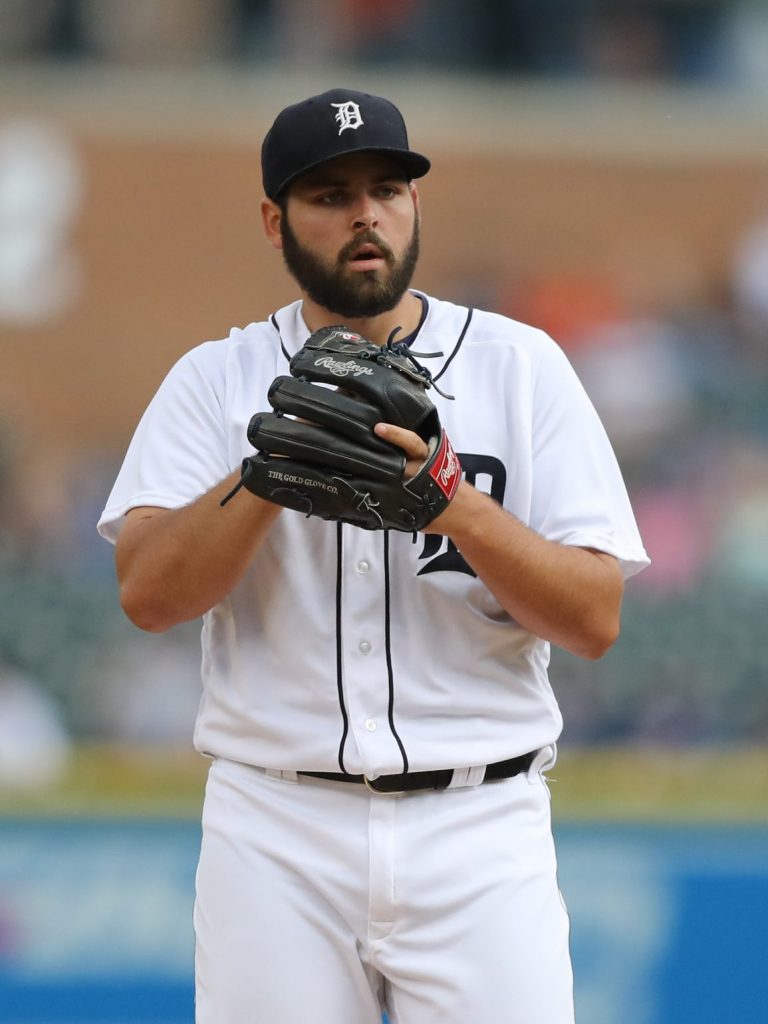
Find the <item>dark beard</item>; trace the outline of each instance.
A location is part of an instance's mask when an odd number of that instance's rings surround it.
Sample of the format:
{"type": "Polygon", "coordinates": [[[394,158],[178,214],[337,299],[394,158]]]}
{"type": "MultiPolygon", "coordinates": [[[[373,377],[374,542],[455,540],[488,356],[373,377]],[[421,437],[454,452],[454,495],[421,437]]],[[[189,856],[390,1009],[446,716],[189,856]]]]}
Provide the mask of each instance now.
{"type": "Polygon", "coordinates": [[[419,255],[419,227],[417,219],[408,247],[399,261],[373,230],[367,230],[362,232],[340,252],[335,267],[327,268],[316,255],[301,245],[294,234],[284,210],[281,220],[281,234],[283,245],[283,256],[287,269],[310,299],[321,307],[346,318],[357,319],[373,317],[393,309],[398,303],[410,284],[419,255]],[[390,273],[385,277],[380,279],[377,272],[350,273],[345,265],[351,251],[367,241],[380,247],[390,273]]]}

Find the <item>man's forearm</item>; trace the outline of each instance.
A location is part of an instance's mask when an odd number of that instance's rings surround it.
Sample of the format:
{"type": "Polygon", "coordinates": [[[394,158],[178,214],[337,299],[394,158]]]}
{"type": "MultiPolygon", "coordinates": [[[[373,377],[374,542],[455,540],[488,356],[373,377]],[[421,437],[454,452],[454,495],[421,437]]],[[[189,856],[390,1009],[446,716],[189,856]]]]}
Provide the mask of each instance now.
{"type": "Polygon", "coordinates": [[[171,510],[150,507],[133,509],[128,513],[116,545],[116,565],[122,607],[134,624],[147,631],[162,632],[179,623],[198,618],[226,596],[235,587],[255,555],[281,508],[261,500],[243,489],[222,508],[220,502],[240,478],[239,470],[189,505],[171,510]]]}
{"type": "Polygon", "coordinates": [[[448,509],[431,528],[450,537],[468,563],[511,616],[532,633],[582,657],[596,658],[604,654],[618,636],[623,583],[618,564],[611,556],[577,547],[566,546],[546,540],[503,509],[494,500],[464,482],[448,509]]]}

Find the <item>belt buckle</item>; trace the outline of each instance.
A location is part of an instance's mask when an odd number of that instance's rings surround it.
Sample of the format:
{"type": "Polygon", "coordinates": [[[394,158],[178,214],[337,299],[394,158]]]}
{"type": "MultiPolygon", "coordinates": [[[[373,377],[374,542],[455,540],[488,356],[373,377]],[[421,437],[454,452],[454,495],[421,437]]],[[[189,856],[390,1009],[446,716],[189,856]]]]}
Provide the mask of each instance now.
{"type": "Polygon", "coordinates": [[[387,797],[403,795],[408,791],[404,790],[394,791],[376,789],[374,785],[376,780],[371,780],[365,775],[363,775],[363,781],[365,786],[370,792],[375,794],[378,796],[383,796],[387,797]]]}

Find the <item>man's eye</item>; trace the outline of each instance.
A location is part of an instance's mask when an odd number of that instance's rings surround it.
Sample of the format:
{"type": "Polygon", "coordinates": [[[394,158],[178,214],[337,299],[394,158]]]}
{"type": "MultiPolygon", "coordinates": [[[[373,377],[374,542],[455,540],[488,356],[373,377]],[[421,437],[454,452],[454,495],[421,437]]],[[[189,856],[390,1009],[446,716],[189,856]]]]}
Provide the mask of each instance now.
{"type": "Polygon", "coordinates": [[[331,193],[325,193],[319,196],[318,200],[321,204],[328,205],[335,205],[341,202],[343,198],[342,192],[333,192],[331,193]]]}

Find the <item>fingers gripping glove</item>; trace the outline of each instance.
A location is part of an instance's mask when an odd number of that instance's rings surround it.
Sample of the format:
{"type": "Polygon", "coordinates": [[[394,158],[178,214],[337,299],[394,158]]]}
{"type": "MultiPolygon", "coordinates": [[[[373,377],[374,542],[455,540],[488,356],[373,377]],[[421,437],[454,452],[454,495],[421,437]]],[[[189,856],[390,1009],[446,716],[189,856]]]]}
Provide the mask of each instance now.
{"type": "Polygon", "coordinates": [[[438,516],[452,500],[461,478],[461,467],[426,391],[433,386],[430,373],[416,361],[404,344],[376,345],[345,327],[325,327],[312,334],[290,363],[291,376],[277,376],[267,395],[273,410],[253,416],[246,435],[258,452],[243,461],[240,485],[261,497],[306,514],[370,529],[420,530],[438,516]],[[429,455],[414,477],[405,480],[406,456],[402,449],[378,437],[372,430],[377,422],[388,422],[415,432],[427,443],[429,455]]]}

